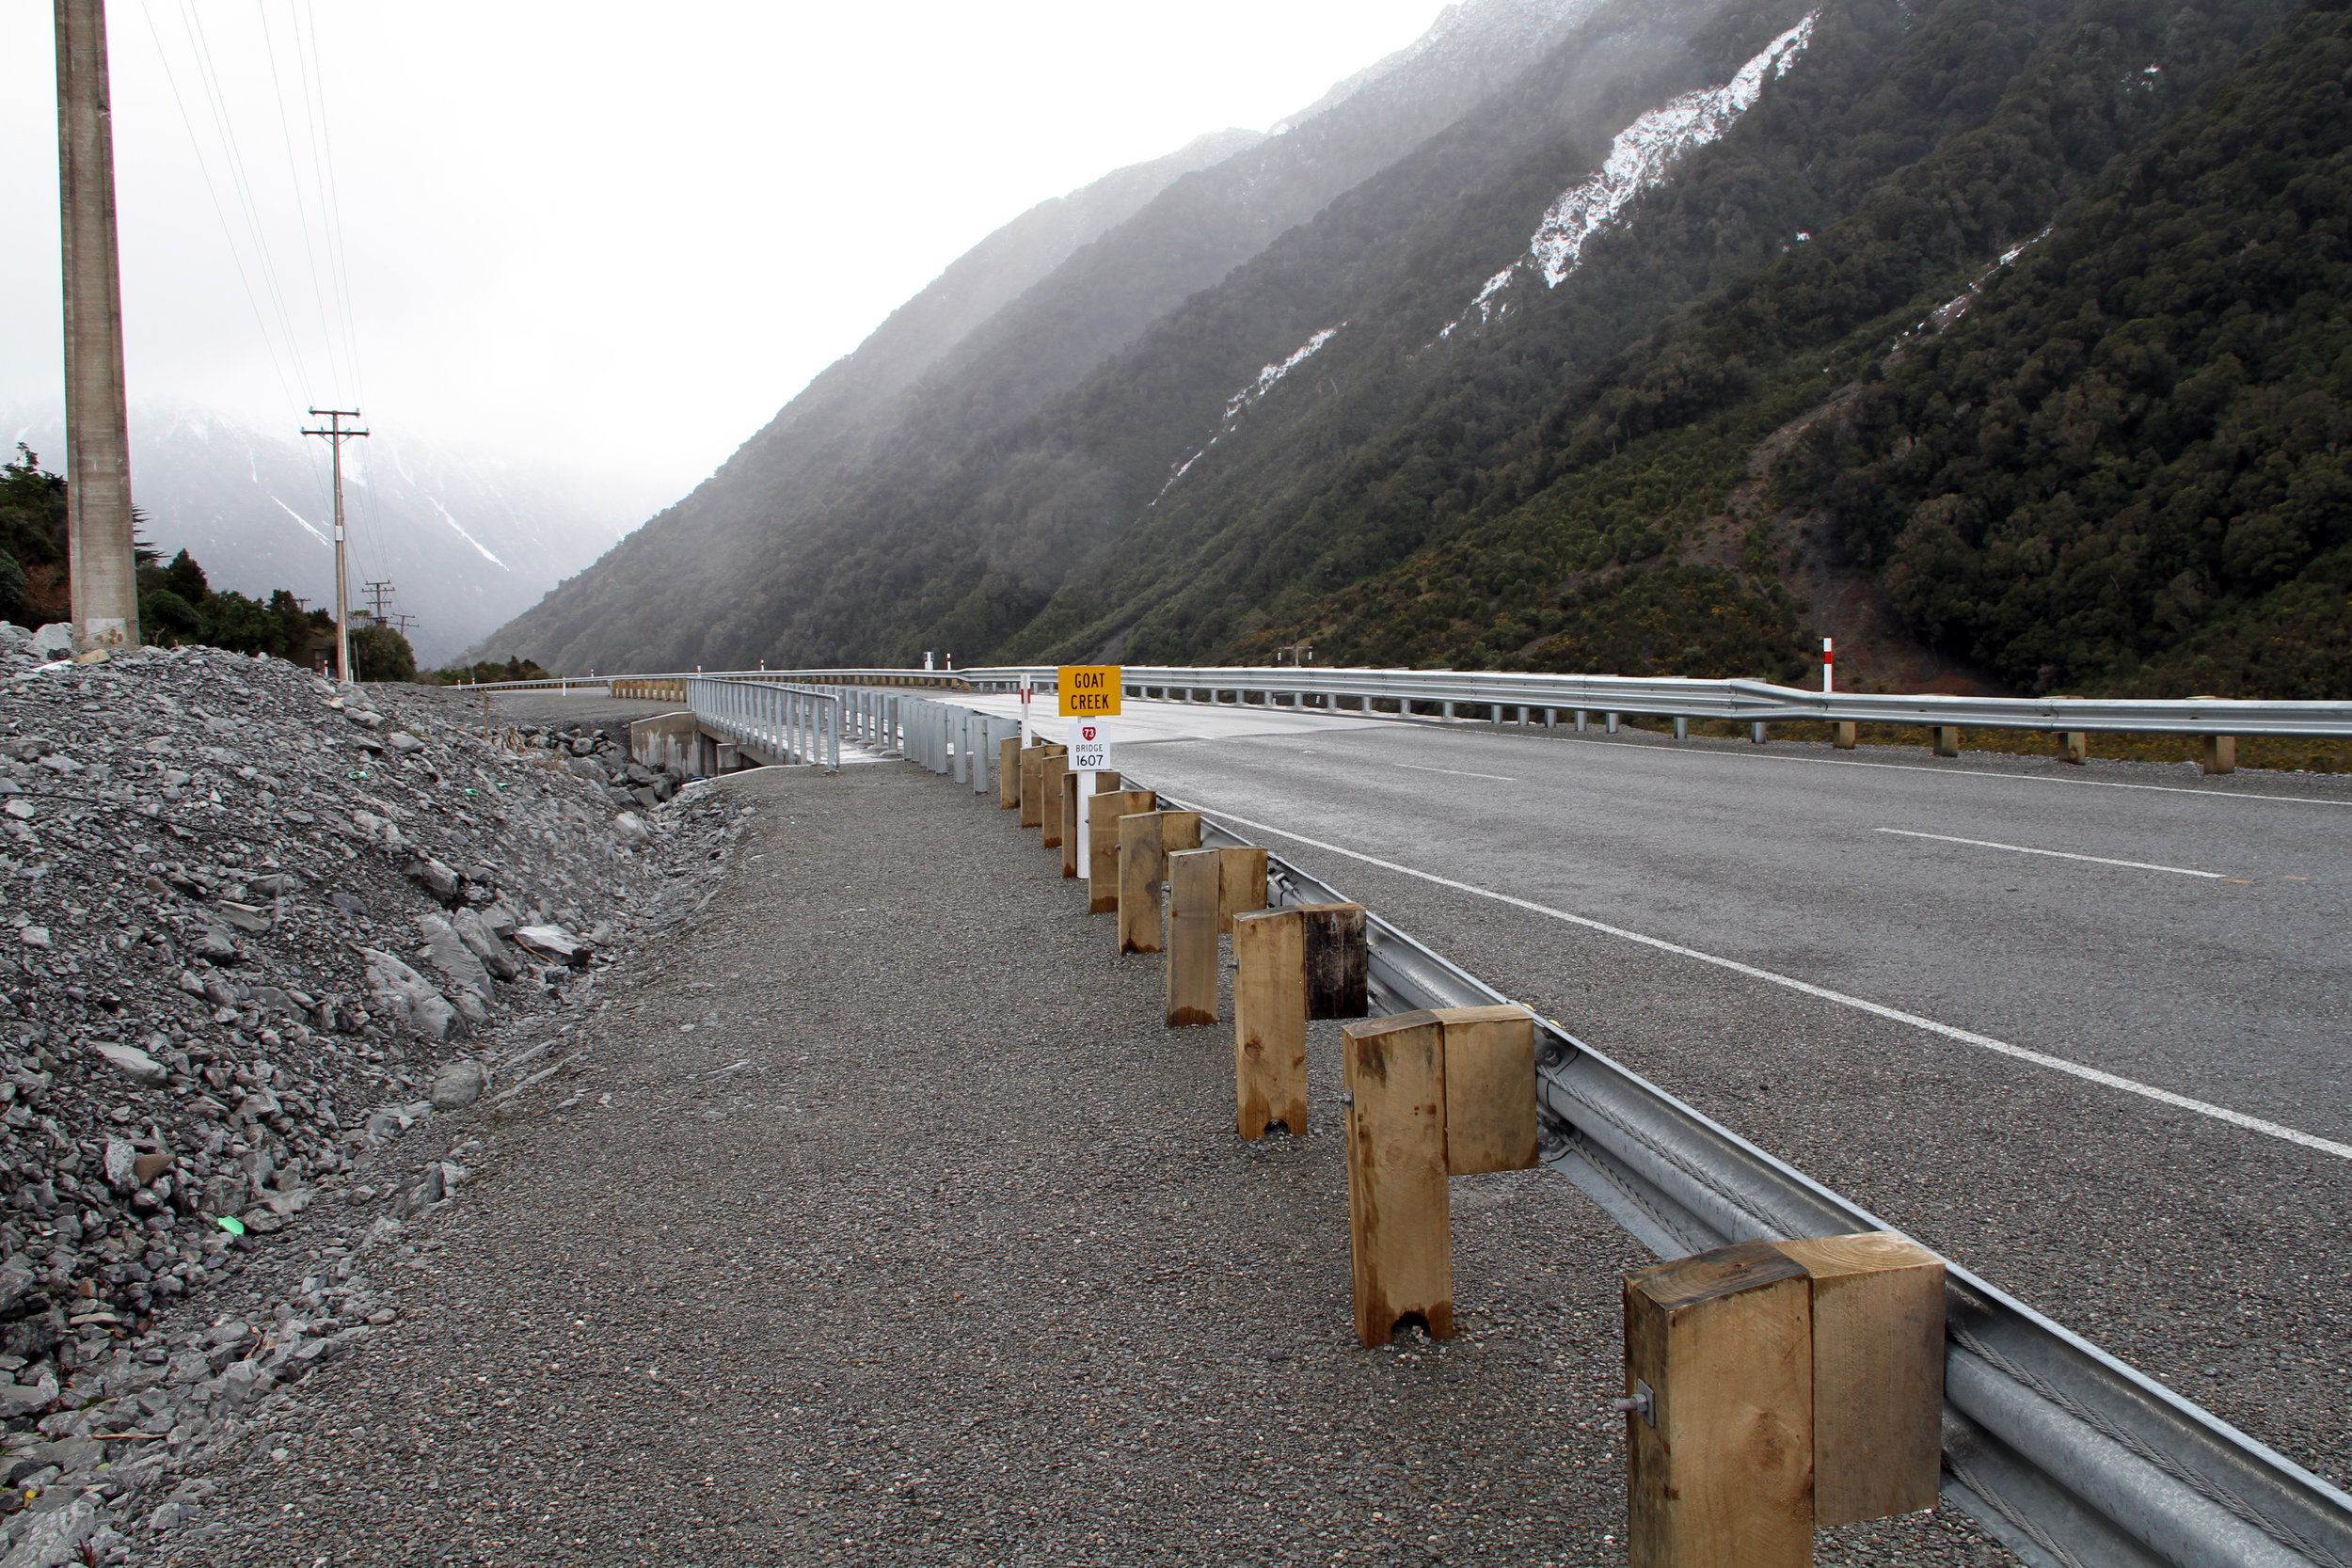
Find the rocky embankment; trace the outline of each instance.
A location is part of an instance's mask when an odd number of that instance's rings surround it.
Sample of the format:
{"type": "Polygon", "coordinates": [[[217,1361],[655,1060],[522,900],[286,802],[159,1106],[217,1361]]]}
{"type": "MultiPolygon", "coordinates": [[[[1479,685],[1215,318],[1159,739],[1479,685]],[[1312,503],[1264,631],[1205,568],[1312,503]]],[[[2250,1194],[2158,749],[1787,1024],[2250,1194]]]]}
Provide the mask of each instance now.
{"type": "Polygon", "coordinates": [[[0,627],[0,1566],[129,1560],[136,1539],[200,1513],[200,1496],[161,1497],[178,1473],[246,1441],[288,1385],[346,1352],[397,1311],[392,1292],[369,1286],[367,1253],[400,1254],[403,1221],[453,1198],[466,1171],[446,1158],[405,1168],[388,1147],[413,1124],[531,1082],[629,942],[643,939],[690,887],[675,872],[709,857],[720,808],[627,761],[625,734],[488,729],[450,697],[415,689],[336,687],[283,661],[203,649],[139,650],[78,663],[3,624],[0,627]],[[248,1315],[215,1313],[212,1294],[300,1231],[304,1259],[252,1275],[285,1281],[274,1304],[235,1290],[248,1315]]]}

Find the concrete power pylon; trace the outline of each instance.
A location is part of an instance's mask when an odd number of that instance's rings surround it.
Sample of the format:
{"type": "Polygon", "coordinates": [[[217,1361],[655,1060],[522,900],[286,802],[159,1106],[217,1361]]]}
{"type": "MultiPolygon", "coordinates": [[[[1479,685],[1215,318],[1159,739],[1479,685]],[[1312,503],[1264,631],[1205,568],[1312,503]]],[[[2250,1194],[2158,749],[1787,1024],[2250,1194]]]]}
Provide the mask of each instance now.
{"type": "Polygon", "coordinates": [[[140,641],[128,451],[126,400],[106,42],[103,0],[55,0],[58,90],[65,389],[67,416],[68,546],[72,626],[78,645],[86,649],[135,645],[140,641]]]}

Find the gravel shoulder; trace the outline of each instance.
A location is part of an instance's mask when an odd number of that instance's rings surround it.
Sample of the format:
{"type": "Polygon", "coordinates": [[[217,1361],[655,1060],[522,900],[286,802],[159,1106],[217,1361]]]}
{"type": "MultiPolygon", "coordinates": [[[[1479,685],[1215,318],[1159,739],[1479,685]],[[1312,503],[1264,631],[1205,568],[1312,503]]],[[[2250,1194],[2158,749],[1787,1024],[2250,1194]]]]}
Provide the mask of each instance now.
{"type": "MultiPolygon", "coordinates": [[[[218,1464],[201,1530],[153,1540],[159,1562],[221,1564],[773,1562],[1622,1562],[1618,1276],[1650,1260],[1562,1180],[1538,1171],[1454,1181],[1457,1340],[1363,1351],[1352,1341],[1334,1025],[1311,1041],[1316,1123],[1306,1137],[1245,1146],[1232,1135],[1230,1034],[1162,1027],[1159,959],[1113,955],[1109,916],[1089,918],[1051,856],[989,801],[896,764],[842,772],[759,769],[696,789],[737,808],[712,895],[676,935],[615,965],[609,1003],[579,1023],[574,1065],[509,1102],[434,1118],[398,1146],[403,1162],[452,1155],[471,1173],[464,1192],[361,1263],[397,1281],[402,1313],[367,1349],[309,1382],[249,1454],[218,1464]]],[[[1960,1519],[1916,1516],[1825,1537],[1820,1559],[1838,1563],[2007,1563],[1960,1519]]]]}

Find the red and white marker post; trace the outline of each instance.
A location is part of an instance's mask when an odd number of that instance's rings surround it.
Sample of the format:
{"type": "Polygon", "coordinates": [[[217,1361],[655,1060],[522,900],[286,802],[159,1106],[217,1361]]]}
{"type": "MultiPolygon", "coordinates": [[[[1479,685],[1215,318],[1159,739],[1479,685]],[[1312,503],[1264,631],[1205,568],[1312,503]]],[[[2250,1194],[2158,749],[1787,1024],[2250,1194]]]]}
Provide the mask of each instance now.
{"type": "Polygon", "coordinates": [[[1821,641],[1821,689],[1825,695],[1834,691],[1834,647],[1832,638],[1824,637],[1821,641]]]}
{"type": "Polygon", "coordinates": [[[1034,694],[1034,674],[1025,673],[1020,676],[1019,698],[1021,705],[1021,742],[1024,749],[1034,744],[1031,723],[1031,705],[1034,694]]]}

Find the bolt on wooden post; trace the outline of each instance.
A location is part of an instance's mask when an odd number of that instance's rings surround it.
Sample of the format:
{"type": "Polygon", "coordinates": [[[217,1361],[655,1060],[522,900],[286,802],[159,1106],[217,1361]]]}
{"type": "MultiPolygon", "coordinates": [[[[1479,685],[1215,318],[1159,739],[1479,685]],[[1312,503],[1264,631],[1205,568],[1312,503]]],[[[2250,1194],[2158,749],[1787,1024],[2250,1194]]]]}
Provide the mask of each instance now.
{"type": "Polygon", "coordinates": [[[1089,801],[1089,828],[1088,878],[1090,913],[1116,912],[1119,907],[1120,818],[1150,812],[1155,807],[1156,794],[1150,790],[1113,790],[1099,794],[1089,801]]]}
{"type": "Polygon", "coordinates": [[[1023,828],[1041,828],[1044,822],[1044,796],[1042,784],[1042,768],[1047,759],[1061,752],[1063,748],[1048,745],[1033,745],[1019,749],[1019,825],[1023,828]]]}
{"type": "Polygon", "coordinates": [[[1933,1507],[1940,1487],[1946,1270],[1936,1256],[1891,1231],[1793,1241],[1743,1243],[1640,1271],[1625,1279],[1631,1562],[1638,1568],[1796,1568],[1810,1563],[1814,1530],[1933,1507]]]}
{"type": "Polygon", "coordinates": [[[1161,886],[1166,878],[1166,855],[1172,850],[1199,847],[1200,812],[1154,811],[1119,818],[1120,873],[1118,921],[1120,953],[1163,951],[1161,886]]]}
{"type": "Polygon", "coordinates": [[[1537,1161],[1534,1019],[1523,1007],[1491,1006],[1406,1013],[1346,1027],[1343,1047],[1348,1097],[1346,1135],[1356,1326],[1362,1344],[1388,1344],[1401,1322],[1418,1316],[1433,1338],[1454,1335],[1448,1178],[1453,1175],[1534,1167],[1537,1161]]]}

